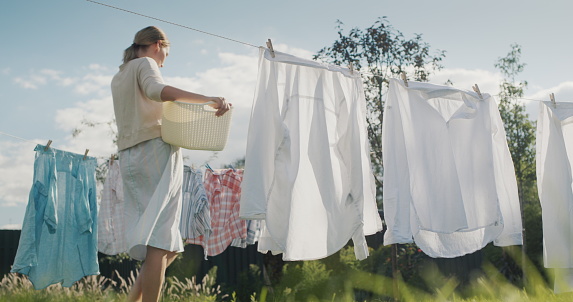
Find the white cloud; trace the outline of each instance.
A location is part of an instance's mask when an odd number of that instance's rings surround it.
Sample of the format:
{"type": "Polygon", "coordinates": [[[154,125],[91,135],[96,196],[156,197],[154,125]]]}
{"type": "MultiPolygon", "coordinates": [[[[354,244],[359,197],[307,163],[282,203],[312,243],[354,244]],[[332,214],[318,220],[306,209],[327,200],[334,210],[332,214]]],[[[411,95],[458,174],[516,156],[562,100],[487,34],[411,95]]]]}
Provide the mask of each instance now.
{"type": "Polygon", "coordinates": [[[557,84],[559,85],[551,87],[544,89],[539,89],[534,93],[528,96],[528,98],[549,101],[549,94],[554,92],[555,98],[557,102],[573,102],[573,81],[567,81],[557,84]]]}
{"type": "Polygon", "coordinates": [[[74,88],[74,92],[75,92],[81,95],[91,95],[95,94],[99,96],[104,96],[109,93],[110,85],[113,75],[104,75],[97,73],[93,74],[88,74],[81,79],[74,88]]]}
{"type": "MultiPolygon", "coordinates": [[[[34,147],[34,143],[8,140],[1,139],[0,142],[0,171],[3,171],[0,174],[0,207],[12,207],[21,206],[28,203],[28,195],[32,182],[33,177],[34,147]]],[[[39,143],[44,144],[47,142],[42,142],[35,140],[39,143]]]]}
{"type": "Polygon", "coordinates": [[[81,95],[90,95],[96,93],[100,96],[106,95],[102,91],[108,90],[112,77],[109,73],[108,68],[97,64],[90,64],[86,69],[89,73],[82,77],[73,77],[65,76],[62,71],[50,69],[42,69],[39,71],[32,70],[28,76],[14,78],[14,82],[23,88],[36,90],[41,86],[53,83],[59,86],[66,87],[74,85],[73,91],[81,95]]]}
{"type": "Polygon", "coordinates": [[[101,65],[99,64],[93,63],[88,66],[88,70],[96,71],[107,72],[109,71],[109,68],[106,66],[101,65]]]}
{"type": "Polygon", "coordinates": [[[47,69],[43,69],[39,72],[42,74],[48,76],[48,78],[56,83],[57,85],[65,87],[77,82],[76,78],[67,77],[63,77],[60,75],[64,72],[55,70],[47,69]]]}
{"type": "Polygon", "coordinates": [[[11,72],[11,68],[7,67],[7,68],[0,69],[2,70],[0,72],[5,75],[9,75],[11,72]]]}
{"type": "Polygon", "coordinates": [[[22,229],[22,225],[20,224],[8,224],[0,226],[0,230],[20,230],[22,229]]]}
{"type": "Polygon", "coordinates": [[[274,44],[273,42],[273,49],[280,52],[285,53],[305,59],[312,60],[313,55],[316,53],[308,50],[290,46],[286,44],[274,44]]]}
{"type": "Polygon", "coordinates": [[[430,76],[430,82],[438,84],[445,84],[447,80],[453,81],[453,86],[459,89],[463,89],[472,91],[472,85],[477,84],[482,93],[487,93],[491,95],[495,95],[499,94],[499,84],[502,80],[502,76],[500,73],[496,73],[484,70],[476,69],[472,70],[457,68],[445,68],[430,76]]]}
{"type": "Polygon", "coordinates": [[[90,149],[90,155],[104,157],[108,156],[112,153],[116,152],[116,148],[113,142],[113,137],[117,127],[112,123],[114,115],[113,110],[113,104],[108,90],[108,96],[101,98],[76,103],[74,107],[62,109],[57,111],[55,119],[56,126],[68,133],[72,133],[76,129],[82,130],[76,137],[68,136],[66,143],[63,144],[62,149],[78,153],[84,153],[85,149],[90,149]]]}
{"type": "Polygon", "coordinates": [[[32,75],[27,78],[17,77],[14,80],[14,82],[23,88],[36,90],[39,86],[44,85],[45,85],[47,81],[46,77],[41,76],[37,75],[32,75]]]}

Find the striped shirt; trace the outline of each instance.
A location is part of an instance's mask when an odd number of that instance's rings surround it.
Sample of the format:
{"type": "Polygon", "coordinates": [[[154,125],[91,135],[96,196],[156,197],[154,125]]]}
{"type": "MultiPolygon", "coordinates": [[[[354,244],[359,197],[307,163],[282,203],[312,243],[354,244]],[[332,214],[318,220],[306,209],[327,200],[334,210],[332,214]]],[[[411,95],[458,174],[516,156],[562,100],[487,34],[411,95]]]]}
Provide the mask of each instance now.
{"type": "MultiPolygon", "coordinates": [[[[212,232],[211,225],[211,217],[209,204],[203,183],[203,174],[201,170],[197,169],[193,169],[187,166],[184,166],[183,185],[183,194],[182,209],[180,225],[180,231],[183,239],[189,239],[196,238],[200,236],[204,236],[207,242],[212,232]]],[[[207,255],[205,250],[205,256],[207,255]]]]}
{"type": "Polygon", "coordinates": [[[202,235],[196,238],[186,240],[187,243],[202,245],[205,251],[208,256],[215,256],[223,252],[231,243],[236,238],[246,238],[247,234],[247,230],[246,221],[239,219],[239,203],[241,190],[240,186],[242,180],[243,170],[224,169],[222,170],[206,170],[205,174],[204,185],[210,205],[212,235],[208,238],[202,235]]]}
{"type": "Polygon", "coordinates": [[[236,247],[242,248],[246,248],[248,244],[249,245],[253,245],[258,241],[261,234],[261,220],[247,220],[247,237],[243,239],[244,238],[237,238],[232,241],[231,246],[236,247]]]}

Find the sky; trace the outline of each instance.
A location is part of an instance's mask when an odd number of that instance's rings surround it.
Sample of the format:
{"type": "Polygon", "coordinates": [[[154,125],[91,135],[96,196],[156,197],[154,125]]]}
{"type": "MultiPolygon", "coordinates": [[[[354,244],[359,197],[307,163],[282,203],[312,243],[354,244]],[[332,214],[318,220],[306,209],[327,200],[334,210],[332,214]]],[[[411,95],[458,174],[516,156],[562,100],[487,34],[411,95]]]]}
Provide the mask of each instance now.
{"type": "MultiPolygon", "coordinates": [[[[166,32],[171,42],[170,54],[161,70],[166,84],[210,96],[222,96],[232,103],[234,108],[229,141],[223,152],[184,151],[185,164],[199,166],[207,162],[215,169],[245,156],[247,132],[257,73],[257,48],[82,0],[22,0],[0,2],[0,37],[4,41],[0,49],[0,229],[17,229],[21,227],[32,182],[35,145],[53,141],[52,148],[83,154],[86,149],[102,163],[116,150],[111,138],[115,126],[109,124],[113,117],[110,81],[121,63],[123,50],[131,44],[135,33],[140,29],[150,25],[158,26],[166,32]],[[95,127],[86,127],[84,121],[94,122],[95,127]],[[71,135],[77,129],[81,130],[77,136],[71,135]]],[[[472,84],[478,84],[482,92],[497,94],[502,75],[494,68],[495,61],[509,53],[511,44],[516,43],[522,46],[522,62],[526,63],[525,69],[516,79],[528,81],[525,99],[549,101],[549,93],[554,93],[558,102],[573,101],[573,63],[571,30],[573,26],[573,2],[566,0],[533,1],[529,0],[489,0],[475,1],[433,0],[389,1],[385,0],[245,1],[195,1],[175,0],[155,1],[99,0],[103,3],[262,47],[270,37],[276,50],[307,58],[337,40],[336,20],[343,21],[345,29],[370,27],[380,17],[386,16],[390,24],[409,38],[419,33],[433,50],[446,50],[443,69],[430,77],[430,82],[440,84],[450,79],[457,88],[471,90],[472,84]]],[[[538,102],[524,100],[531,118],[536,119],[538,102]]]]}

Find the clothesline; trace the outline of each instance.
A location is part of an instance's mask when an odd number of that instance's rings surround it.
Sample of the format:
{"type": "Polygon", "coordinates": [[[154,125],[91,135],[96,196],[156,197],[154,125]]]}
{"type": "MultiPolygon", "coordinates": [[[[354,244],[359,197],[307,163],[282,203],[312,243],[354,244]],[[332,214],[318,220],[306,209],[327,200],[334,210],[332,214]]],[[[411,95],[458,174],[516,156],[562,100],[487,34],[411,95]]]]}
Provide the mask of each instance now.
{"type": "Polygon", "coordinates": [[[230,38],[223,36],[211,33],[201,30],[190,27],[173,22],[150,16],[139,13],[125,9],[106,4],[91,0],[85,0],[90,2],[115,9],[133,14],[158,21],[177,26],[209,35],[224,39],[256,48],[260,47],[255,45],[230,38]]]}
{"type": "MultiPolygon", "coordinates": [[[[257,48],[261,47],[253,44],[226,37],[221,35],[214,34],[206,31],[201,30],[162,19],[147,15],[114,6],[108,4],[102,3],[92,0],[85,0],[87,1],[96,4],[111,8],[143,17],[162,22],[176,26],[195,31],[223,39],[242,44],[253,47],[257,48]]],[[[519,100],[539,101],[543,101],[543,100],[523,98],[515,98],[519,100]]],[[[376,77],[381,77],[383,76],[376,75],[369,73],[363,72],[360,74],[376,77]]],[[[493,95],[498,97],[499,95],[493,95]]]]}
{"type": "MultiPolygon", "coordinates": [[[[0,134],[3,135],[18,139],[22,141],[31,143],[32,144],[36,145],[40,144],[31,140],[25,139],[11,134],[0,131],[0,134]]],[[[85,156],[87,156],[88,154],[89,149],[86,149],[85,156]]],[[[66,152],[78,154],[80,153],[67,151],[66,152]]],[[[91,156],[93,157],[93,155],[89,155],[91,156]]],[[[62,151],[66,151],[64,150],[63,150],[62,151]]],[[[60,148],[59,150],[61,150],[60,148]]]]}
{"type": "Polygon", "coordinates": [[[0,131],[0,134],[12,137],[23,141],[28,142],[35,144],[37,144],[37,143],[30,140],[29,140],[16,136],[3,132],[0,131]]]}

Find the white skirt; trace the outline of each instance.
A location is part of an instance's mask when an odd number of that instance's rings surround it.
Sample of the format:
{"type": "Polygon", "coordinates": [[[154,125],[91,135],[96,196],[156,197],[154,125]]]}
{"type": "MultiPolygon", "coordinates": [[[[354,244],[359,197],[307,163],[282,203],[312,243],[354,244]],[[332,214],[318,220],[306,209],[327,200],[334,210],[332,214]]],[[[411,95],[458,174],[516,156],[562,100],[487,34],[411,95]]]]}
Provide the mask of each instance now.
{"type": "Polygon", "coordinates": [[[125,238],[129,255],[136,260],[144,260],[146,256],[147,246],[150,246],[169,251],[182,252],[184,248],[179,229],[182,199],[183,163],[180,148],[166,143],[160,138],[156,138],[138,144],[125,150],[120,151],[120,166],[124,187],[125,209],[125,238]]]}

